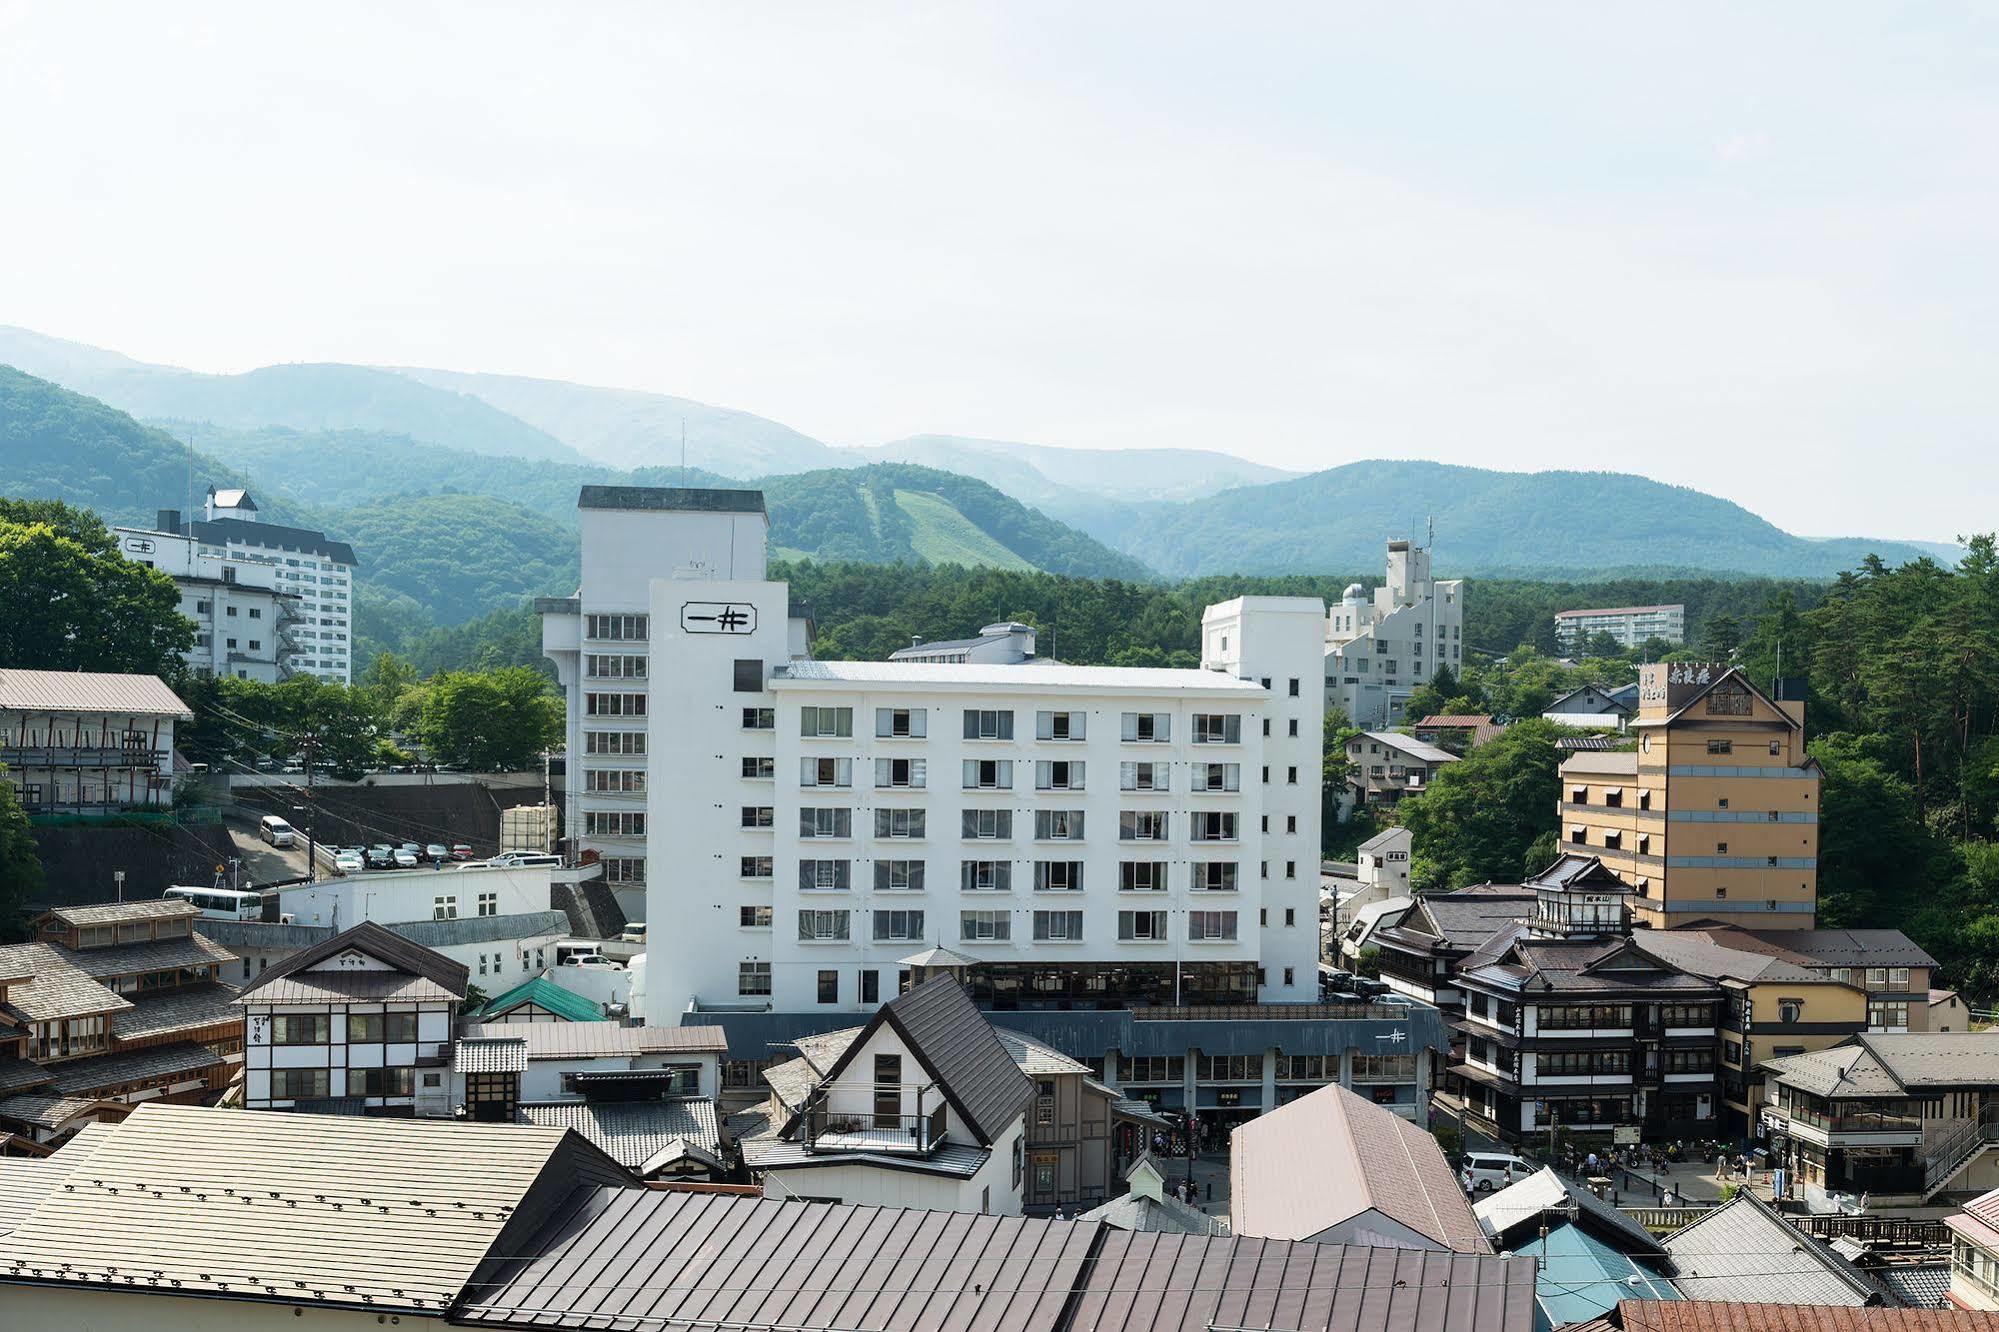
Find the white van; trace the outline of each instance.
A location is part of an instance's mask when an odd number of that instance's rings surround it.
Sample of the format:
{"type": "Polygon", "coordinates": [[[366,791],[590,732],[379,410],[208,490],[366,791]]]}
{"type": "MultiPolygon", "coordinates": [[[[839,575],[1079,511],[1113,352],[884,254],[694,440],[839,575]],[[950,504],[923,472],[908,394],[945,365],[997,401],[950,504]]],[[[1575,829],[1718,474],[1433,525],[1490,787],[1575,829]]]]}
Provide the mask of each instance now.
{"type": "Polygon", "coordinates": [[[485,862],[488,866],[511,867],[537,867],[544,866],[560,869],[564,863],[563,858],[557,854],[516,851],[499,853],[485,862]]]}
{"type": "Polygon", "coordinates": [[[581,941],[558,941],[554,946],[555,966],[568,966],[617,968],[619,964],[605,957],[596,943],[581,941]]]}
{"type": "Polygon", "coordinates": [[[646,926],[644,922],[628,922],[621,933],[619,942],[643,946],[646,942],[646,926]]]}
{"type": "Polygon", "coordinates": [[[274,847],[283,848],[290,848],[296,843],[298,835],[293,827],[283,818],[275,815],[267,815],[262,817],[259,824],[259,834],[262,840],[274,847]]]}
{"type": "Polygon", "coordinates": [[[1472,1151],[1465,1154],[1464,1168],[1470,1175],[1474,1191],[1484,1193],[1504,1188],[1534,1173],[1537,1168],[1518,1156],[1498,1152],[1472,1151]]]}

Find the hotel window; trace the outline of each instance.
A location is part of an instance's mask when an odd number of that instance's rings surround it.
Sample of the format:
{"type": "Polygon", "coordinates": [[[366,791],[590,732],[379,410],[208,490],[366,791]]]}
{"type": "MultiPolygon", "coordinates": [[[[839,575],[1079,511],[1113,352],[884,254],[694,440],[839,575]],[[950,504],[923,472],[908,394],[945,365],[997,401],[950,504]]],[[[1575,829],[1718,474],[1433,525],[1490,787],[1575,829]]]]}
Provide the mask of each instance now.
{"type": "Polygon", "coordinates": [[[850,912],[843,910],[825,910],[801,909],[798,913],[798,940],[802,942],[832,942],[847,941],[850,937],[850,912]]]}
{"type": "Polygon", "coordinates": [[[649,617],[645,615],[627,615],[591,614],[586,617],[586,636],[592,639],[608,641],[646,641],[649,636],[649,617]]]}
{"type": "Polygon", "coordinates": [[[800,759],[800,785],[805,788],[824,787],[847,788],[852,786],[852,760],[848,758],[807,758],[800,759]]]}
{"type": "Polygon", "coordinates": [[[1119,840],[1124,841],[1163,841],[1169,838],[1169,815],[1167,811],[1121,811],[1119,817],[1119,840]]]}
{"type": "Polygon", "coordinates": [[[1011,840],[1012,811],[1004,809],[969,809],[962,811],[961,818],[962,825],[961,834],[964,839],[981,840],[1011,840]]]}
{"type": "Polygon", "coordinates": [[[1706,752],[1711,755],[1727,755],[1732,753],[1732,741],[1727,739],[1711,739],[1706,742],[1706,752]]]}
{"type": "Polygon", "coordinates": [[[746,905],[739,908],[739,926],[743,928],[771,928],[773,908],[767,905],[746,905]]]}
{"type": "Polygon", "coordinates": [[[773,858],[769,856],[748,856],[740,858],[739,875],[745,879],[771,879],[773,875],[773,858]]]}
{"type": "Polygon", "coordinates": [[[1085,764],[1080,761],[1052,761],[1042,760],[1035,763],[1036,790],[1084,790],[1085,764]]]}
{"type": "Polygon", "coordinates": [[[874,886],[879,891],[922,891],[925,886],[925,862],[920,860],[890,859],[874,861],[874,886]]]}
{"type": "Polygon", "coordinates": [[[775,723],[775,708],[746,707],[742,711],[741,729],[750,730],[773,730],[775,723]]]}
{"type": "Polygon", "coordinates": [[[1233,763],[1197,763],[1190,765],[1191,779],[1191,789],[1196,792],[1232,792],[1240,790],[1240,765],[1233,763]]]}
{"type": "Polygon", "coordinates": [[[585,772],[586,783],[585,788],[586,792],[598,794],[635,794],[644,793],[646,789],[646,772],[642,769],[590,769],[585,772]]]}
{"type": "Polygon", "coordinates": [[[1009,891],[1011,886],[1011,861],[968,860],[961,862],[961,891],[1009,891]]]}
{"type": "Polygon", "coordinates": [[[741,774],[743,778],[754,780],[766,780],[774,778],[774,758],[767,756],[746,756],[741,759],[741,774]]]}
{"type": "Polygon", "coordinates": [[[1083,887],[1083,861],[1036,861],[1034,890],[1038,892],[1081,892],[1083,887]]]}
{"type": "Polygon", "coordinates": [[[585,692],[585,713],[590,716],[646,716],[646,695],[633,693],[609,693],[585,692]]]}
{"type": "Polygon", "coordinates": [[[637,756],[646,754],[646,733],[642,731],[586,731],[584,735],[586,755],[637,756]]]}
{"type": "Polygon", "coordinates": [[[347,1074],[347,1095],[352,1096],[410,1096],[414,1090],[414,1069],[407,1067],[395,1068],[350,1069],[347,1074]]]}
{"type": "Polygon", "coordinates": [[[925,837],[926,811],[922,809],[888,808],[879,808],[874,811],[875,836],[879,838],[900,839],[920,839],[925,837]]]}
{"type": "Polygon", "coordinates": [[[927,736],[927,709],[907,709],[877,708],[876,713],[876,736],[880,738],[923,738],[927,736]]]}
{"type": "Polygon", "coordinates": [[[1194,744],[1241,743],[1241,718],[1239,714],[1196,714],[1193,718],[1193,740],[1194,744]]]}
{"type": "Polygon", "coordinates": [[[852,736],[852,707],[806,707],[801,709],[801,737],[848,738],[852,736]]]}
{"type": "Polygon", "coordinates": [[[585,836],[644,836],[646,829],[646,814],[642,812],[610,811],[585,811],[585,836]]]}
{"type": "Polygon", "coordinates": [[[1209,861],[1193,863],[1191,885],[1195,891],[1222,892],[1236,891],[1238,882],[1238,866],[1236,862],[1221,862],[1209,861]]]}
{"type": "Polygon", "coordinates": [[[1237,937],[1237,913],[1233,911],[1189,911],[1188,916],[1188,937],[1190,941],[1234,941],[1237,937]]]}
{"type": "Polygon", "coordinates": [[[634,655],[586,654],[586,678],[605,679],[645,679],[647,674],[647,657],[634,655]]]}
{"type": "Polygon", "coordinates": [[[1005,911],[965,911],[961,914],[961,941],[971,942],[1004,941],[1010,940],[1011,914],[1005,911]]]}
{"type": "Polygon", "coordinates": [[[744,996],[768,996],[772,993],[771,982],[771,964],[767,961],[739,961],[738,994],[744,996]]]}
{"type": "Polygon", "coordinates": [[[414,1043],[418,1038],[418,1014],[411,1012],[390,1013],[360,1013],[350,1015],[348,1021],[348,1043],[414,1043]]]}
{"type": "Polygon", "coordinates": [[[881,911],[872,912],[872,933],[874,941],[915,941],[923,938],[925,914],[922,910],[899,910],[881,911]]]}
{"type": "Polygon", "coordinates": [[[477,895],[476,912],[479,917],[492,917],[497,916],[497,892],[481,892],[477,895]]]}
{"type": "Polygon", "coordinates": [[[1084,929],[1082,911],[1034,911],[1033,916],[1033,936],[1036,941],[1059,942],[1082,942],[1084,929]]]}
{"type": "Polygon", "coordinates": [[[1119,940],[1124,941],[1165,941],[1168,937],[1168,913],[1164,911],[1120,911],[1119,916],[1119,940]]]}
{"type": "Polygon", "coordinates": [[[316,1014],[276,1014],[271,1019],[270,1045],[323,1045],[330,1042],[330,1015],[316,1014]]]}
{"type": "Polygon", "coordinates": [[[1235,841],[1238,837],[1238,814],[1233,811],[1195,811],[1190,816],[1190,838],[1194,841],[1235,841]]]}
{"type": "Polygon", "coordinates": [[[774,824],[774,808],[770,806],[745,806],[740,808],[740,827],[749,829],[771,828],[774,824]]]}
{"type": "Polygon", "coordinates": [[[433,898],[433,920],[447,920],[456,919],[458,914],[456,895],[440,895],[433,898]]]}
{"type": "Polygon", "coordinates": [[[1035,839],[1040,840],[1082,840],[1084,835],[1085,812],[1081,810],[1037,810],[1035,814],[1035,839]]]}
{"type": "Polygon", "coordinates": [[[1119,864],[1119,890],[1125,892],[1157,892],[1166,891],[1168,884],[1168,861],[1126,861],[1119,864]]]}
{"type": "Polygon", "coordinates": [[[803,839],[846,838],[851,836],[851,810],[846,808],[810,807],[800,807],[799,837],[803,839]]]}
{"type": "Polygon", "coordinates": [[[963,715],[963,739],[1010,740],[1014,738],[1013,713],[1009,710],[988,710],[966,709],[963,715]]]}
{"type": "Polygon", "coordinates": [[[913,789],[925,788],[927,779],[927,761],[923,759],[909,759],[875,758],[875,787],[890,789],[900,788],[913,789]]]}
{"type": "Polygon", "coordinates": [[[1127,791],[1166,791],[1170,789],[1169,767],[1163,763],[1141,762],[1120,763],[1120,788],[1127,791]]]}
{"type": "Polygon", "coordinates": [[[1121,737],[1123,741],[1135,743],[1167,743],[1170,738],[1170,713],[1128,713],[1121,714],[1121,737]]]}
{"type": "Polygon", "coordinates": [[[1066,712],[1041,711],[1037,713],[1037,739],[1047,741],[1079,741],[1086,738],[1086,714],[1080,711],[1066,712]]]}
{"type": "Polygon", "coordinates": [[[801,891],[845,891],[851,888],[851,861],[842,859],[803,859],[798,862],[798,886],[801,891]]]}
{"type": "Polygon", "coordinates": [[[1013,782],[1013,762],[1009,760],[977,760],[967,759],[962,761],[962,777],[964,789],[1011,789],[1013,782]]]}
{"type": "Polygon", "coordinates": [[[326,1098],[329,1093],[329,1072],[325,1069],[288,1068],[271,1070],[271,1098],[275,1100],[305,1100],[326,1098]]]}

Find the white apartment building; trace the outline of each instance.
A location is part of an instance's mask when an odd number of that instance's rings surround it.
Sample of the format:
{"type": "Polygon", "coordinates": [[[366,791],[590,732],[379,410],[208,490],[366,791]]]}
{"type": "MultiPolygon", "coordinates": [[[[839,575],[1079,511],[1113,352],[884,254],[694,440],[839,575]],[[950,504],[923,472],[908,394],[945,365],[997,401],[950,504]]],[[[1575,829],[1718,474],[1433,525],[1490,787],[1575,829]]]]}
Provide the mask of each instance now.
{"type": "Polygon", "coordinates": [[[1446,665],[1459,674],[1463,669],[1463,580],[1433,580],[1430,550],[1405,540],[1390,540],[1387,547],[1387,580],[1369,598],[1359,583],[1347,586],[1340,603],[1327,612],[1324,624],[1325,704],[1340,709],[1354,725],[1371,730],[1402,723],[1407,698],[1446,665]]]}
{"type": "Polygon", "coordinates": [[[182,527],[178,511],[161,510],[154,528],[113,527],[123,558],[157,569],[173,578],[180,592],[180,613],[196,624],[195,642],[183,658],[194,674],[274,683],[289,675],[304,601],[297,593],[278,591],[274,568],[217,552],[182,527]]]}
{"type": "Polygon", "coordinates": [[[116,528],[125,558],[151,562],[182,584],[183,613],[196,621],[198,640],[189,664],[214,674],[270,681],[298,672],[341,683],[351,683],[353,582],[358,561],[350,544],[329,539],[321,532],[261,522],[254,499],[243,489],[209,490],[201,518],[184,521],[178,510],[159,510],[155,529],[116,528]],[[268,594],[270,606],[257,598],[268,594]]]}
{"type": "Polygon", "coordinates": [[[1209,608],[1203,621],[1204,670],[1171,670],[913,661],[812,662],[785,584],[764,581],[762,498],[752,493],[586,487],[581,498],[585,579],[577,598],[543,602],[544,642],[570,692],[570,819],[575,846],[636,864],[618,874],[644,882],[649,927],[648,1012],[669,1023],[691,1002],[804,1012],[869,1010],[898,993],[905,957],[939,944],[978,960],[965,982],[983,1006],[1284,1001],[1316,998],[1321,638],[1324,607],[1309,598],[1246,598],[1209,608]]]}
{"type": "Polygon", "coordinates": [[[1685,641],[1686,616],[1684,604],[1566,610],[1554,614],[1557,648],[1566,655],[1576,654],[1598,633],[1609,632],[1626,649],[1638,647],[1655,637],[1677,646],[1685,641]]]}

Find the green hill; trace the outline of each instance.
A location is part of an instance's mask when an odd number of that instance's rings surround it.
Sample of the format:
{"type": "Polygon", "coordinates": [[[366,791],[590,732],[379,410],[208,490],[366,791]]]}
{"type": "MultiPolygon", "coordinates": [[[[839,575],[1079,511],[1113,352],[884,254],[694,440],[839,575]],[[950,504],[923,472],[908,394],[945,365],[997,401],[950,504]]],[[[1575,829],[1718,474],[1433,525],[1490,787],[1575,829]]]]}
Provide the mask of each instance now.
{"type": "Polygon", "coordinates": [[[1240,488],[1186,503],[1102,506],[1082,521],[1086,531],[1171,576],[1230,572],[1291,573],[1378,567],[1387,538],[1422,536],[1424,522],[1434,518],[1440,571],[1591,577],[1642,569],[1827,577],[1856,565],[1870,552],[1897,564],[1931,552],[1910,543],[1858,539],[1812,540],[1791,535],[1733,503],[1687,488],[1611,472],[1512,473],[1423,462],[1369,460],[1278,483],[1240,488]]]}

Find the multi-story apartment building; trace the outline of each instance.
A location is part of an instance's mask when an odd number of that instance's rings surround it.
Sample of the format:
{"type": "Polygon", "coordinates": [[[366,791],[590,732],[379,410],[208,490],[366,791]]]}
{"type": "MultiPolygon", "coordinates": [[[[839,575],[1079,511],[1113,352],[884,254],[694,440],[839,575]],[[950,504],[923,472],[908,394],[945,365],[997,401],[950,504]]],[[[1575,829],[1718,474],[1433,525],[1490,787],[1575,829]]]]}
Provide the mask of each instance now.
{"type": "Polygon", "coordinates": [[[279,590],[274,567],[219,552],[182,527],[178,511],[162,510],[154,528],[114,527],[121,554],[128,560],[157,569],[171,577],[180,591],[180,613],[196,624],[195,641],[183,658],[193,674],[273,683],[289,676],[296,651],[294,635],[301,627],[304,599],[296,592],[279,590]]]}
{"type": "Polygon", "coordinates": [[[1555,627],[1558,650],[1571,656],[1581,651],[1598,633],[1609,633],[1626,649],[1638,647],[1655,637],[1677,646],[1685,640],[1685,606],[1680,604],[1566,610],[1555,613],[1555,627]]]}
{"type": "Polygon", "coordinates": [[[1769,928],[1808,929],[1815,921],[1820,771],[1804,750],[1803,703],[1765,692],[1734,667],[1689,662],[1642,666],[1635,750],[1574,753],[1563,762],[1560,807],[1563,851],[1598,858],[1634,888],[1633,907],[1639,924],[1662,928],[1700,921],[1769,928]]]}
{"type": "Polygon", "coordinates": [[[118,529],[126,558],[148,560],[181,581],[184,566],[191,581],[183,582],[183,608],[211,638],[205,655],[199,643],[190,663],[217,673],[264,680],[295,672],[345,684],[352,680],[352,614],[357,556],[349,543],[331,540],[322,532],[262,522],[254,499],[243,489],[208,490],[201,518],[184,519],[178,510],[159,510],[155,529],[118,529]],[[276,602],[266,611],[248,588],[269,588],[276,602]],[[202,580],[211,577],[227,583],[226,596],[202,580]],[[254,607],[265,612],[254,619],[247,612],[254,607]],[[230,617],[229,606],[237,605],[242,613],[230,617]],[[189,602],[211,602],[205,610],[189,602]]]}
{"type": "Polygon", "coordinates": [[[18,800],[31,813],[104,813],[171,804],[174,723],[193,718],[186,705],[158,676],[0,669],[0,778],[14,786],[18,800]]]}
{"type": "Polygon", "coordinates": [[[644,884],[650,924],[648,1011],[672,1015],[694,1000],[817,1012],[871,1009],[899,990],[905,957],[940,942],[978,960],[966,981],[983,1005],[1246,1002],[1316,997],[1320,696],[1316,686],[1323,607],[1307,598],[1243,598],[1207,609],[1201,670],[1117,669],[1014,662],[813,662],[785,585],[763,580],[765,519],[756,493],[588,488],[582,494],[584,578],[578,598],[542,603],[545,642],[570,693],[571,839],[644,884]]]}
{"type": "Polygon", "coordinates": [[[1406,699],[1444,667],[1463,670],[1463,580],[1434,580],[1431,574],[1431,551],[1405,540],[1390,540],[1387,547],[1387,581],[1369,597],[1358,582],[1347,587],[1340,603],[1327,612],[1324,625],[1325,704],[1340,709],[1355,726],[1377,729],[1403,722],[1406,699]]]}

